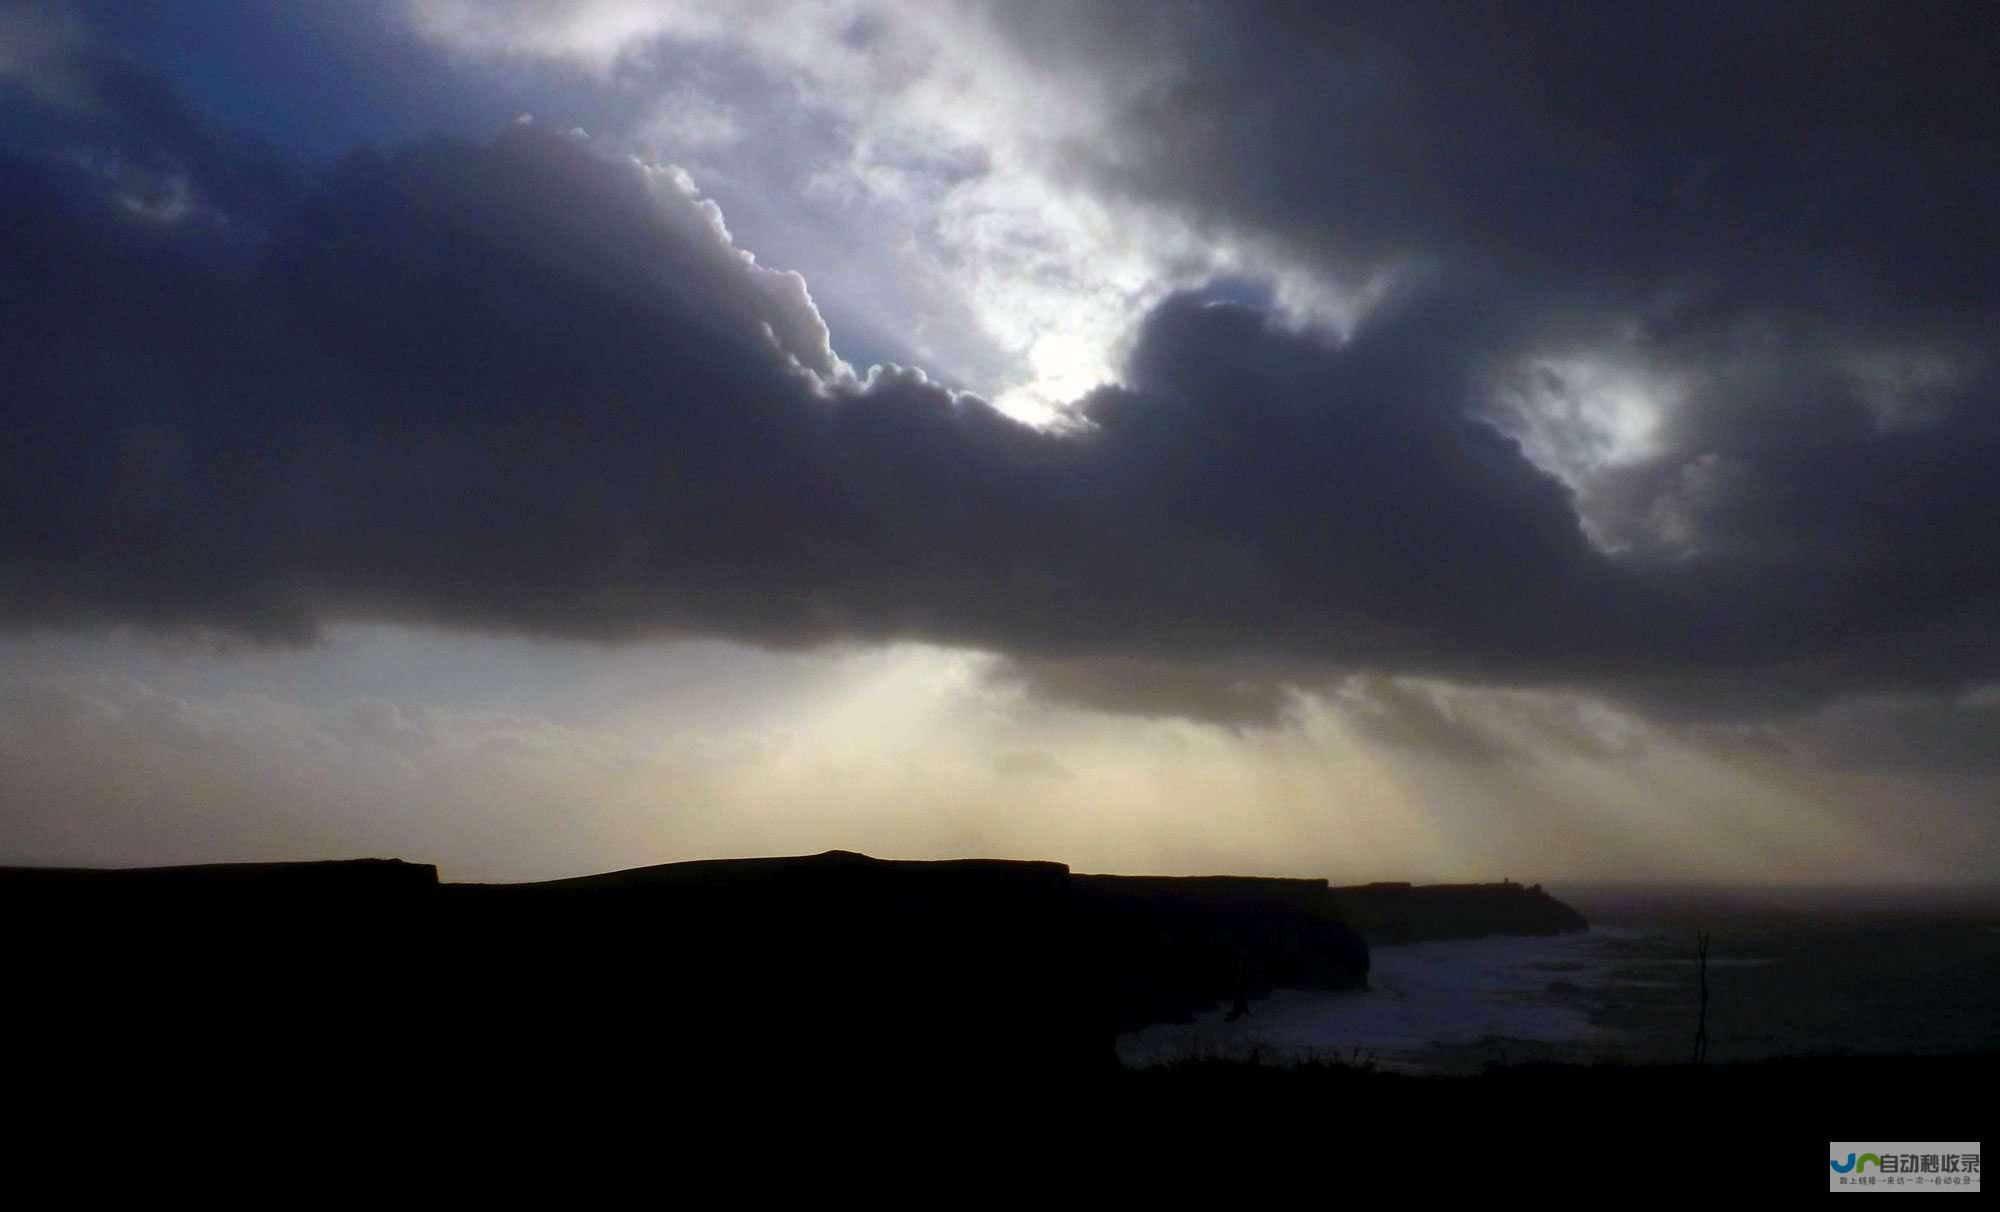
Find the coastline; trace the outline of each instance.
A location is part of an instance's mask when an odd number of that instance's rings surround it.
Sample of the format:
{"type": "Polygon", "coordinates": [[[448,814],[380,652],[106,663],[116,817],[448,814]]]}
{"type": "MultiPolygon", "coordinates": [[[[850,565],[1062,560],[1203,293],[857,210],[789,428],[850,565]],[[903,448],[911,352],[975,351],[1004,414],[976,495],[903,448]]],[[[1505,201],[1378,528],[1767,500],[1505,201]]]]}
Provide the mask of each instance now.
{"type": "MultiPolygon", "coordinates": [[[[1129,1065],[1163,1065],[1182,1059],[1242,1060],[1254,1053],[1264,1064],[1364,1059],[1389,1072],[1439,1076],[1468,1075],[1524,1063],[1670,1065],[1687,1060],[1696,1012],[1696,963],[1686,922],[1676,916],[1593,925],[1588,934],[1375,946],[1369,989],[1343,994],[1281,993],[1233,1024],[1214,1011],[1186,1024],[1120,1035],[1120,1057],[1129,1065]]],[[[1989,912],[1824,916],[1810,913],[1737,911],[1710,915],[1718,923],[1716,952],[1709,958],[1711,1061],[1756,1062],[1794,1057],[1975,1055],[2000,1046],[2000,938],[1989,912]]]]}

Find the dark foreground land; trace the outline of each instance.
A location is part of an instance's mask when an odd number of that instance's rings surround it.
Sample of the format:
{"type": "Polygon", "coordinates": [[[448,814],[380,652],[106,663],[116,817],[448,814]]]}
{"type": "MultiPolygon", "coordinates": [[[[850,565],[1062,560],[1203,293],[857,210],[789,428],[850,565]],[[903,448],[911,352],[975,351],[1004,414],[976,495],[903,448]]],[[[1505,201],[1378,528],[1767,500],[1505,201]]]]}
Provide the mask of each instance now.
{"type": "Polygon", "coordinates": [[[425,1067],[472,1081],[502,1065],[518,1074],[617,1065],[684,1071],[762,1063],[786,1073],[826,1066],[931,1072],[938,1064],[1025,1079],[1114,1069],[1114,1033],[1286,988],[1333,990],[1364,987],[1371,938],[1582,929],[1583,919],[1550,897],[1515,886],[1329,888],[1324,880],[1078,876],[1059,864],[997,861],[888,862],[832,851],[809,857],[683,863],[552,882],[500,885],[439,883],[433,867],[382,860],[105,871],[10,869],[0,873],[0,907],[22,928],[10,962],[20,1010],[51,1063],[232,1066],[275,1055],[339,1058],[420,1058],[425,1067]]]}
{"type": "Polygon", "coordinates": [[[956,1106],[995,1116],[1023,1106],[1037,1124],[1096,1117],[1095,1132],[1258,1131],[1315,1148],[1465,1151],[1531,1139],[1545,1163],[1578,1150],[1722,1149],[1797,1150],[1834,1108],[1982,1099],[1993,1089],[1995,1058],[1829,1058],[1701,1068],[1524,1066],[1470,1078],[1417,1078],[1334,1064],[1282,1070],[1211,1061],[1129,1072],[1115,1062],[1114,1034],[1284,988],[1346,989],[1366,984],[1369,942],[1583,929],[1583,918],[1539,890],[1510,885],[1332,888],[1317,880],[1083,876],[1051,862],[896,863],[833,852],[812,857],[688,863],[530,885],[441,884],[430,866],[382,861],[112,871],[0,869],[0,912],[7,924],[8,1087],[17,1107],[100,1107],[138,1092],[197,1117],[222,1107],[349,1117],[492,1115],[611,1115],[636,1104],[658,1113],[746,1100],[764,1109],[886,1104],[909,1127],[956,1106]]]}
{"type": "MultiPolygon", "coordinates": [[[[1179,1124],[1227,1122],[1232,1146],[1272,1159],[1315,1155],[1334,1163],[1355,1189],[1407,1198],[1430,1192],[1452,1198],[1509,1199],[1564,1207],[1765,1206],[1766,1197],[1802,1198],[1827,1181],[1824,1139],[1964,1140],[1990,1118],[1991,1092],[2000,1076],[2000,1050],[1966,1055],[1894,1056],[1823,1055],[1723,1064],[1522,1064],[1462,1077],[1414,1076],[1333,1062],[1284,1068],[1239,1061],[1205,1060],[1123,1073],[1116,1105],[1154,1136],[1171,1135],[1179,1124]]],[[[1908,1187],[1943,1175],[1921,1174],[1906,1179],[1908,1187]]],[[[1970,1191],[1968,1186],[1937,1184],[1922,1189],[1970,1191]]]]}

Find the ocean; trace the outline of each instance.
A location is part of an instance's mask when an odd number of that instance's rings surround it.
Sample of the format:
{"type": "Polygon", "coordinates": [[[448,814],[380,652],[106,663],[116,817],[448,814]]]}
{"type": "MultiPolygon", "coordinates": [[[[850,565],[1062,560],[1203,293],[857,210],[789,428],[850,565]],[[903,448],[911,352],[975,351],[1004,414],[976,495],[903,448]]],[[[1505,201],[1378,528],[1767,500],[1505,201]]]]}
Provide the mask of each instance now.
{"type": "Polygon", "coordinates": [[[1119,1054],[1128,1066],[1205,1056],[1254,1058],[1273,1063],[1339,1058],[1414,1073],[1465,1073],[1528,1060],[1658,1062],[1687,1060],[1692,1052],[1698,1005],[1696,930],[1710,931],[1708,1057],[1711,1064],[1787,1055],[1952,1053],[2000,1048],[2000,907],[1987,900],[1924,906],[1890,895],[1794,894],[1761,899],[1712,891],[1552,890],[1593,922],[1585,933],[1551,937],[1496,937],[1373,947],[1369,989],[1337,993],[1279,991],[1232,1024],[1220,1006],[1191,1024],[1158,1025],[1119,1038],[1119,1054]]]}

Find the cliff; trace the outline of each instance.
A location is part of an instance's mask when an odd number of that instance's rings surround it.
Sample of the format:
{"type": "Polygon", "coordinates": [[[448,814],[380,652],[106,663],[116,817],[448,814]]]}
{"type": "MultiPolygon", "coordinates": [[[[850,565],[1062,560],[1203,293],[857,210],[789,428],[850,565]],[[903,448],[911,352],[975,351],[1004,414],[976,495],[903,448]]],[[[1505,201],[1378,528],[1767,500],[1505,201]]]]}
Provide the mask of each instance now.
{"type": "Polygon", "coordinates": [[[836,851],[814,856],[685,863],[540,884],[443,886],[438,923],[450,980],[485,1004],[505,1003],[516,1020],[588,1023],[578,1046],[592,1064],[637,1065],[689,1077],[711,1070],[850,1078],[954,1073],[1014,1081],[1107,1066],[1111,1035],[1084,1010],[1064,866],[1031,862],[892,862],[836,851]]]}
{"type": "Polygon", "coordinates": [[[390,861],[216,866],[128,871],[0,870],[0,910],[30,927],[13,957],[19,1011],[50,1065],[110,1066],[123,1072],[250,1073],[267,1057],[337,1073],[409,1066],[451,1086],[558,1083],[577,1073],[875,1076],[943,1073],[1018,1081],[1113,1067],[1115,1031],[1285,985],[1340,989],[1366,980],[1366,946],[1337,920],[1320,881],[1074,877],[1061,864],[1026,862],[889,862],[838,851],[814,856],[684,863],[539,884],[439,884],[434,868],[390,861]]]}
{"type": "Polygon", "coordinates": [[[1369,965],[1366,943],[1345,924],[1324,880],[1229,877],[1162,877],[1075,875],[1070,882],[1079,922],[1091,954],[1091,970],[1107,1001],[1107,1014],[1118,1031],[1131,1030],[1149,1023],[1184,1021],[1220,1002],[1262,997],[1279,988],[1330,990],[1365,988],[1369,965]]]}
{"type": "Polygon", "coordinates": [[[1543,891],[1540,885],[1526,886],[1505,882],[1498,884],[1438,885],[1413,886],[1407,883],[1376,883],[1330,889],[1330,899],[1343,919],[1373,945],[1504,935],[1550,935],[1588,929],[1588,924],[1580,913],[1543,891]]]}
{"type": "Polygon", "coordinates": [[[1324,880],[1073,875],[1062,864],[1000,861],[890,862],[838,851],[813,856],[683,863],[538,884],[440,884],[434,867],[389,861],[239,865],[122,871],[0,870],[0,908],[16,926],[10,959],[17,1013],[44,1066],[109,1066],[122,1072],[251,1073],[272,1059],[333,1075],[407,1066],[453,1087],[559,1083],[579,1074],[859,1076],[946,1074],[1021,1082],[1112,1067],[1114,1033],[1282,989],[1348,989],[1366,985],[1367,942],[1582,928],[1582,918],[1537,890],[1513,886],[1329,888],[1324,880]]]}

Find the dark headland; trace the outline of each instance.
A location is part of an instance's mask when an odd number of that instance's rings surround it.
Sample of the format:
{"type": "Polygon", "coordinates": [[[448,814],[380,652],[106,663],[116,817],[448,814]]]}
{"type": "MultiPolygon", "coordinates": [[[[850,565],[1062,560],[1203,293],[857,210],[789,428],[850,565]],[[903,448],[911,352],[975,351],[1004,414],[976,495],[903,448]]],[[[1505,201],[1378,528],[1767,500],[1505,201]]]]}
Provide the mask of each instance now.
{"type": "Polygon", "coordinates": [[[1721,1066],[1518,1066],[1475,1077],[1415,1077],[1334,1061],[1283,1069],[1204,1060],[1139,1071],[1117,1066],[1115,1033],[1287,988],[1342,990],[1367,984],[1370,943],[1583,929],[1582,917],[1538,888],[1515,885],[1329,887],[1324,880],[1077,875],[1056,862],[887,862],[838,851],[814,856],[682,863],[544,883],[448,884],[429,866],[387,860],[129,870],[0,869],[12,1102],[56,1126],[124,1116],[199,1135],[224,1122],[282,1139],[396,1141],[416,1150],[501,1129],[657,1150],[663,1125],[696,1117],[713,1131],[795,1141],[810,1107],[814,1133],[928,1132],[990,1142],[1012,1138],[966,1127],[985,1117],[1096,1149],[1119,1140],[1138,1150],[1189,1132],[1253,1142],[1258,1154],[1316,1158],[1338,1142],[1345,1170],[1434,1183],[1437,1150],[1489,1158],[1460,1176],[1499,1174],[1529,1154],[1566,1176],[1629,1177],[1631,1139],[1666,1140],[1698,1123],[1703,1140],[1740,1142],[1702,1165],[1754,1188],[1790,1171],[1752,1147],[1774,1123],[1811,1124],[1849,1099],[1988,1082],[1995,1057],[1815,1058],[1721,1066]]]}
{"type": "Polygon", "coordinates": [[[386,1058],[468,1081],[500,1069],[514,1076],[639,1063],[685,1073],[711,1068],[922,1070],[935,1066],[1018,1077],[1083,1073],[1115,1065],[1114,1033],[1285,989],[1340,990],[1366,986],[1370,942],[1583,929],[1583,918],[1541,891],[1514,885],[1329,887],[1323,879],[1081,876],[1056,863],[1003,861],[895,862],[839,851],[804,857],[687,862],[535,884],[441,883],[433,866],[386,860],[114,870],[0,869],[0,908],[18,928],[9,967],[18,1010],[44,1044],[40,1065],[231,1068],[283,1055],[329,1066],[386,1058]]]}

